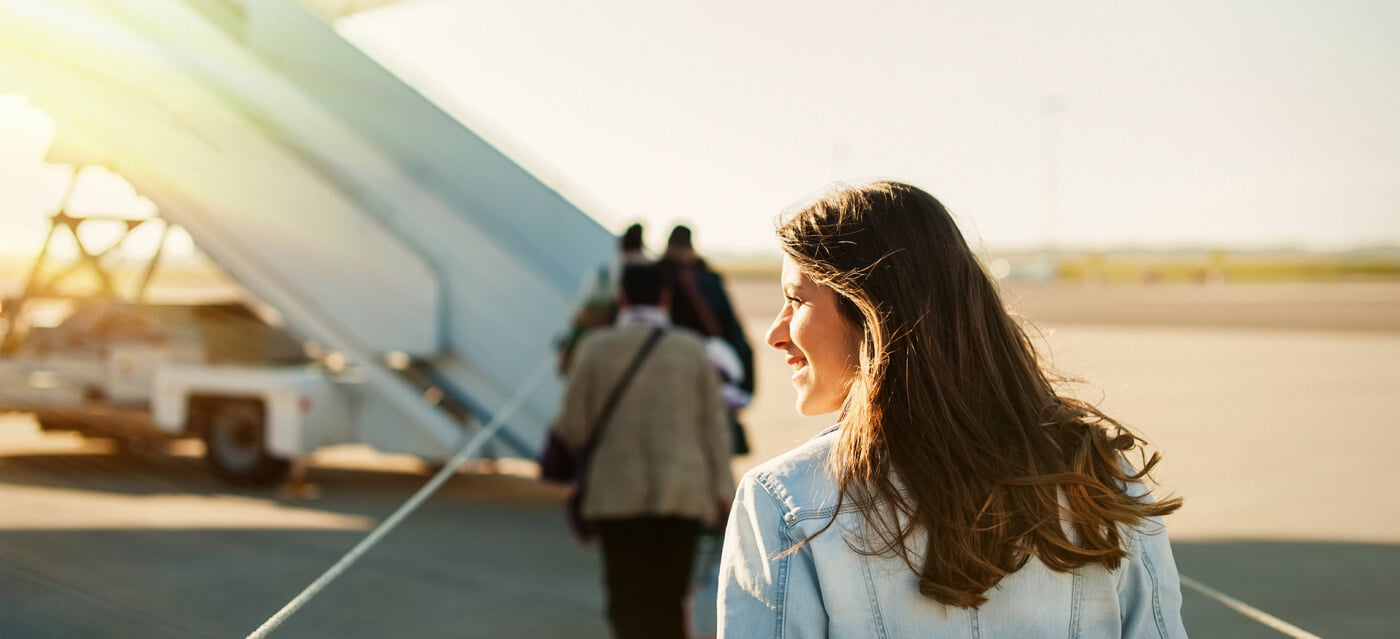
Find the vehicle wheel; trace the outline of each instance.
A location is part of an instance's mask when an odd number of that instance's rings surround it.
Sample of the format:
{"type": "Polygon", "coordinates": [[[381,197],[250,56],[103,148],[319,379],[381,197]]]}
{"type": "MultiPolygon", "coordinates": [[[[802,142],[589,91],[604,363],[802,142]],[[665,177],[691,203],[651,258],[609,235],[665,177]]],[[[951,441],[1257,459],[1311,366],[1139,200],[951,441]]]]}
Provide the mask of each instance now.
{"type": "Polygon", "coordinates": [[[35,419],[40,430],[46,432],[79,432],[83,430],[82,425],[73,419],[53,414],[36,414],[35,419]]]}
{"type": "Polygon", "coordinates": [[[225,480],[242,484],[265,485],[275,483],[286,476],[289,466],[288,461],[272,457],[267,451],[265,445],[266,421],[264,407],[259,401],[220,401],[209,408],[205,418],[202,436],[206,447],[205,458],[216,475],[225,480]]]}

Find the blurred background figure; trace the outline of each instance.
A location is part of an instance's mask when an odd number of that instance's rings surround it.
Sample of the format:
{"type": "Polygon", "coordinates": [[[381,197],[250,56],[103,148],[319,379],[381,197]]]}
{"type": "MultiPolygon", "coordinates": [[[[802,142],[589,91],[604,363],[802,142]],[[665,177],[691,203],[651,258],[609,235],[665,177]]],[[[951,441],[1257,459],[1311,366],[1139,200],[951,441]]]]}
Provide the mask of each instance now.
{"type": "Polygon", "coordinates": [[[644,252],[643,225],[634,222],[625,230],[619,241],[619,254],[616,262],[608,267],[600,267],[594,283],[572,318],[569,332],[560,340],[558,370],[562,374],[567,372],[574,349],[585,333],[595,328],[613,324],[617,313],[617,287],[612,284],[620,277],[620,270],[628,264],[643,264],[649,262],[644,252]]]}
{"type": "Polygon", "coordinates": [[[682,601],[689,585],[697,538],[703,527],[719,525],[727,515],[734,484],[729,464],[731,447],[724,408],[719,400],[719,381],[698,335],[672,327],[667,309],[671,293],[657,266],[631,263],[623,268],[616,327],[597,329],[582,341],[569,374],[556,432],[567,447],[586,456],[582,516],[597,523],[604,565],[608,619],[617,638],[685,637],[682,601]]]}
{"type": "Polygon", "coordinates": [[[625,231],[620,242],[620,264],[630,264],[643,263],[647,261],[644,251],[643,226],[639,223],[632,223],[625,231]]]}
{"type": "Polygon", "coordinates": [[[737,418],[737,410],[746,406],[751,402],[755,387],[752,350],[742,325],[737,317],[722,278],[698,255],[693,246],[691,229],[684,225],[676,225],[670,234],[666,251],[659,263],[669,285],[673,289],[672,318],[676,325],[690,328],[707,337],[706,344],[707,351],[724,378],[724,398],[731,411],[737,454],[747,454],[746,438],[737,418]]]}

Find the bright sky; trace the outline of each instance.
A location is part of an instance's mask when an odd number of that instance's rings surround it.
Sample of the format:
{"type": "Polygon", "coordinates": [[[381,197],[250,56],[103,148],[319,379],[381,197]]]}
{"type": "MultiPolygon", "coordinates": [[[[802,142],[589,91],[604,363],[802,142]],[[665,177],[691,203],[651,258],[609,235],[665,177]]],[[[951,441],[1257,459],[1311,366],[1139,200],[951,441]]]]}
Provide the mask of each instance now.
{"type": "MultiPolygon", "coordinates": [[[[677,220],[692,224],[703,253],[776,253],[771,228],[776,215],[838,179],[893,177],[927,188],[949,206],[973,240],[995,250],[1054,244],[1070,247],[1185,246],[1334,248],[1400,242],[1400,6],[1388,1],[1234,0],[1165,3],[989,2],[843,3],[812,1],[670,3],[638,0],[574,3],[408,0],[342,20],[339,27],[352,39],[616,230],[639,218],[647,223],[653,248],[677,220]]],[[[0,251],[33,252],[72,169],[39,164],[55,124],[13,93],[0,97],[0,251]]],[[[97,174],[81,189],[107,194],[97,208],[151,207],[119,180],[97,174]]]]}
{"type": "Polygon", "coordinates": [[[1388,1],[1230,0],[1159,3],[1063,2],[664,2],[629,0],[596,3],[413,1],[357,15],[340,22],[341,31],[615,228],[642,218],[654,247],[675,220],[693,223],[702,252],[771,251],[773,216],[838,178],[894,177],[925,187],[948,204],[968,232],[993,249],[1056,243],[1069,246],[1292,245],[1319,248],[1400,242],[1400,6],[1388,1]]]}
{"type": "MultiPolygon", "coordinates": [[[[75,215],[115,215],[133,218],[148,218],[156,214],[154,203],[138,194],[126,179],[99,166],[87,166],[76,172],[73,166],[46,162],[46,155],[55,133],[55,121],[19,93],[0,93],[0,253],[36,254],[49,230],[48,215],[57,210],[66,199],[68,212],[75,215]]],[[[84,222],[78,232],[89,251],[100,252],[122,238],[126,229],[122,223],[114,221],[84,222]]],[[[126,239],[122,249],[133,255],[149,255],[160,240],[161,225],[149,224],[140,227],[126,239]]],[[[76,256],[77,246],[70,234],[62,232],[55,235],[50,250],[60,256],[76,256]]],[[[165,248],[175,254],[188,254],[193,246],[184,231],[176,231],[165,248]]]]}
{"type": "MultiPolygon", "coordinates": [[[[53,140],[57,122],[18,93],[0,93],[0,254],[32,255],[38,252],[49,230],[48,215],[59,209],[66,199],[66,211],[76,216],[93,215],[129,217],[135,219],[149,218],[157,213],[155,205],[137,192],[126,179],[100,166],[85,166],[76,172],[73,166],[46,162],[46,155],[53,140]]],[[[79,226],[79,237],[90,252],[100,252],[120,241],[122,245],[116,253],[136,257],[149,256],[161,240],[162,227],[159,223],[140,226],[127,237],[124,223],[94,219],[79,226]]],[[[166,241],[167,255],[187,255],[193,251],[192,239],[177,228],[166,241]]],[[[58,257],[71,257],[77,254],[77,245],[72,235],[65,231],[54,235],[50,249],[58,257]]]]}

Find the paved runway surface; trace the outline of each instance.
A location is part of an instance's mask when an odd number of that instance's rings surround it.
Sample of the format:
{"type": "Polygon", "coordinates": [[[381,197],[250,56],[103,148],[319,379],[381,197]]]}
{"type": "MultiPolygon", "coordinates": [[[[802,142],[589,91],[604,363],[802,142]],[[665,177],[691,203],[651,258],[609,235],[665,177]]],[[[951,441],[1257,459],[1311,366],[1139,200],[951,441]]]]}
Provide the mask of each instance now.
{"type": "MultiPolygon", "coordinates": [[[[1181,571],[1203,584],[1322,637],[1394,637],[1400,620],[1394,604],[1400,589],[1400,472],[1391,461],[1400,441],[1394,410],[1400,386],[1400,286],[1288,287],[1017,287],[1012,295],[1045,334],[1058,368],[1096,383],[1085,390],[1164,451],[1163,484],[1186,498],[1186,508],[1167,521],[1181,571]]],[[[360,539],[428,477],[413,461],[350,450],[321,456],[311,475],[325,495],[317,501],[287,501],[270,492],[234,490],[210,478],[190,446],[174,455],[112,453],[106,443],[39,435],[26,416],[0,416],[0,638],[101,637],[241,637],[253,630],[360,539]]],[[[507,465],[503,474],[462,474],[273,636],[300,637],[604,637],[595,553],[570,542],[559,511],[562,492],[522,477],[529,465],[507,465]]],[[[796,417],[781,358],[760,357],[760,396],[746,416],[756,454],[735,464],[738,472],[811,435],[829,420],[796,417]]],[[[1186,592],[1187,627],[1195,637],[1283,637],[1200,593],[1186,592]]],[[[779,302],[775,282],[734,282],[734,295],[756,341],[779,302]]]]}

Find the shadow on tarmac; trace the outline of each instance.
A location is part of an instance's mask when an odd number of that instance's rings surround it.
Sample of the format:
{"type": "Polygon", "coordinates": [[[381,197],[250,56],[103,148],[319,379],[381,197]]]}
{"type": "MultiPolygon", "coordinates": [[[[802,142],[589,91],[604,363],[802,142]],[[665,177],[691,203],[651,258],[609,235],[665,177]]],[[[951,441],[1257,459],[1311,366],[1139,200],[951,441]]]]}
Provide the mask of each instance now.
{"type": "MultiPolygon", "coordinates": [[[[605,637],[596,553],[570,540],[561,515],[564,490],[519,475],[460,474],[340,579],[288,622],[279,635],[302,637],[458,636],[471,637],[605,637]]],[[[274,529],[149,529],[11,530],[0,532],[0,637],[228,637],[250,633],[362,538],[364,531],[274,529]]],[[[1321,637],[1384,637],[1400,624],[1393,602],[1400,585],[1400,545],[1305,541],[1240,540],[1220,541],[1176,540],[1173,546],[1181,573],[1321,637]]],[[[97,453],[0,455],[0,507],[6,485],[132,496],[181,495],[204,496],[235,495],[296,508],[383,519],[428,479],[428,473],[315,467],[308,475],[325,497],[296,503],[278,499],[275,490],[234,487],[212,478],[199,458],[151,453],[97,453]]],[[[1275,638],[1280,634],[1193,590],[1184,589],[1187,630],[1199,637],[1275,638]]]]}
{"type": "MultiPolygon", "coordinates": [[[[366,498],[390,496],[402,501],[405,492],[413,494],[436,472],[438,468],[420,464],[408,471],[402,468],[384,469],[365,464],[357,467],[310,465],[306,479],[323,489],[324,498],[303,501],[282,499],[274,486],[251,486],[225,482],[214,477],[202,458],[154,451],[114,450],[99,439],[75,453],[55,452],[0,454],[0,483],[36,487],[132,495],[232,495],[273,500],[349,514],[375,514],[354,510],[366,498]],[[340,511],[341,506],[352,510],[340,511]]],[[[467,471],[460,472],[435,493],[436,497],[562,506],[568,489],[518,474],[467,471]]]]}
{"type": "MultiPolygon", "coordinates": [[[[520,476],[459,474],[384,540],[273,635],[292,637],[605,637],[596,553],[571,541],[562,514],[563,489],[520,476]]],[[[252,632],[364,537],[366,531],[289,529],[275,527],[174,529],[105,528],[6,530],[0,517],[0,637],[231,637],[252,632]]],[[[93,497],[238,496],[285,506],[382,520],[428,480],[427,473],[313,467],[308,478],[322,489],[323,498],[311,501],[281,501],[274,490],[234,487],[214,479],[199,458],[148,453],[114,454],[0,454],[0,512],[4,512],[7,487],[81,491],[93,497]]]]}

